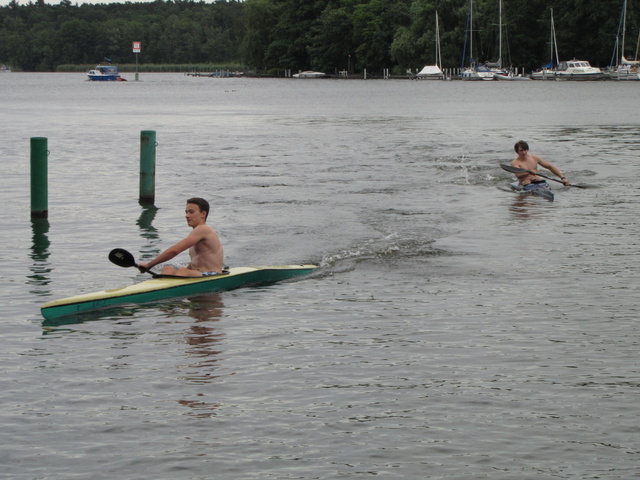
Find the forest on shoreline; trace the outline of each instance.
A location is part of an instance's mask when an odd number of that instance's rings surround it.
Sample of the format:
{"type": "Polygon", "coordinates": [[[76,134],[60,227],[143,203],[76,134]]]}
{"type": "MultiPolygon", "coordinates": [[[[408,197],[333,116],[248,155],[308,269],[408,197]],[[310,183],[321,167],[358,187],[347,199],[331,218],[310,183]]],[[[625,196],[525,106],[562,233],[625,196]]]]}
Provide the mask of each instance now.
{"type": "MultiPolygon", "coordinates": [[[[469,61],[468,31],[473,33],[473,58],[480,63],[497,60],[499,47],[499,0],[473,0],[473,27],[468,26],[469,0],[221,0],[210,2],[186,0],[156,0],[150,3],[75,4],[68,0],[54,5],[38,0],[22,5],[15,0],[0,9],[0,62],[18,71],[66,71],[74,65],[94,65],[108,57],[115,65],[136,63],[131,43],[138,40],[142,45],[139,61],[146,69],[171,70],[171,66],[186,65],[270,73],[286,70],[317,70],[327,73],[389,70],[395,74],[435,63],[435,17],[438,12],[443,68],[458,68],[469,61]]],[[[504,0],[502,16],[502,64],[532,71],[550,61],[551,8],[553,14],[560,60],[580,58],[600,67],[609,66],[616,58],[614,48],[619,30],[623,0],[611,0],[604,9],[600,0],[504,0]]],[[[638,21],[630,0],[627,13],[627,58],[633,58],[637,49],[638,21]]]]}

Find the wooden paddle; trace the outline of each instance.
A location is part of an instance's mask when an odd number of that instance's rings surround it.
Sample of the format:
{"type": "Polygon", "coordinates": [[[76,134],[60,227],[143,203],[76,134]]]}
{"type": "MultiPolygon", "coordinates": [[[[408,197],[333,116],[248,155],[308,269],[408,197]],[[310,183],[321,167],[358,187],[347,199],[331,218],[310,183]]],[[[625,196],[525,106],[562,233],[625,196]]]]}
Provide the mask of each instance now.
{"type": "MultiPolygon", "coordinates": [[[[134,256],[129,252],[121,248],[116,248],[110,252],[108,257],[111,262],[121,267],[134,267],[141,268],[135,261],[134,256]]],[[[148,269],[142,268],[145,272],[155,276],[155,273],[148,269]]]]}
{"type": "MultiPolygon", "coordinates": [[[[562,181],[542,174],[528,170],[515,167],[505,164],[500,164],[500,167],[505,170],[512,173],[527,173],[545,178],[559,183],[563,183],[562,181]]],[[[580,185],[569,184],[568,186],[578,188],[587,188],[587,187],[580,185]]]]}

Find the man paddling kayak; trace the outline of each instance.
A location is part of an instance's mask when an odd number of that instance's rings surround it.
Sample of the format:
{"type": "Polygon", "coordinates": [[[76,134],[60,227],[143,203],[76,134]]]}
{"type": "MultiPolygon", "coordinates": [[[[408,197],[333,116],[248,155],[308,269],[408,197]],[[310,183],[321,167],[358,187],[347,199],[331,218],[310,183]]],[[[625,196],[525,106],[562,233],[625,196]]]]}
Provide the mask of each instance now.
{"type": "Polygon", "coordinates": [[[526,190],[527,185],[533,186],[537,184],[547,184],[544,180],[535,174],[539,165],[549,170],[560,178],[563,184],[567,187],[570,183],[557,167],[538,156],[529,153],[529,147],[527,142],[521,140],[515,144],[514,149],[518,156],[511,162],[511,166],[530,171],[523,173],[515,173],[519,184],[526,190]]]}
{"type": "Polygon", "coordinates": [[[163,252],[154,259],[148,262],[140,262],[139,269],[143,272],[161,263],[166,262],[188,249],[191,260],[188,266],[177,268],[167,265],[163,267],[162,274],[189,277],[216,275],[222,272],[223,266],[223,248],[215,230],[206,223],[210,208],[209,203],[201,198],[192,198],[187,201],[185,212],[187,223],[193,230],[188,236],[163,252]]]}

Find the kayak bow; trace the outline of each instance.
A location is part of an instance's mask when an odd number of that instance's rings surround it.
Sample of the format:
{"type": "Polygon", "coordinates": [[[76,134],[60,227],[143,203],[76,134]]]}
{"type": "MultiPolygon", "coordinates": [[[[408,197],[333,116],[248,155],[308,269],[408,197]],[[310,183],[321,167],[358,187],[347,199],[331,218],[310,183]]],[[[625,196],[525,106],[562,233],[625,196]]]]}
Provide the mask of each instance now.
{"type": "Polygon", "coordinates": [[[530,188],[525,188],[516,182],[511,184],[510,183],[510,188],[515,192],[522,194],[529,194],[539,196],[546,199],[550,201],[554,201],[554,193],[546,182],[542,183],[532,184],[528,186],[530,188]]]}
{"type": "Polygon", "coordinates": [[[159,277],[124,287],[79,295],[49,302],[41,306],[41,312],[44,318],[48,320],[105,308],[130,304],[141,304],[155,301],[229,290],[250,286],[269,284],[307,274],[319,267],[315,265],[287,265],[285,266],[255,267],[238,267],[229,269],[228,273],[213,276],[199,277],[159,277]]]}

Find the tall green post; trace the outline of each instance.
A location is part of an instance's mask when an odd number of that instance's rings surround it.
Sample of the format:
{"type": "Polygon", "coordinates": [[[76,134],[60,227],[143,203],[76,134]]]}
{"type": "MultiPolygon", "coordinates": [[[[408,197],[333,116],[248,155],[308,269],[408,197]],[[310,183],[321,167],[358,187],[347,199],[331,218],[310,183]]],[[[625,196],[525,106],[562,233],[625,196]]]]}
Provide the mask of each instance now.
{"type": "Polygon", "coordinates": [[[156,154],[156,132],[151,130],[141,131],[140,162],[140,184],[139,205],[154,205],[155,199],[155,176],[156,154]]]}
{"type": "Polygon", "coordinates": [[[32,137],[30,140],[30,146],[31,150],[30,155],[31,183],[31,218],[48,218],[48,164],[47,160],[48,152],[48,140],[44,137],[32,137]]]}

